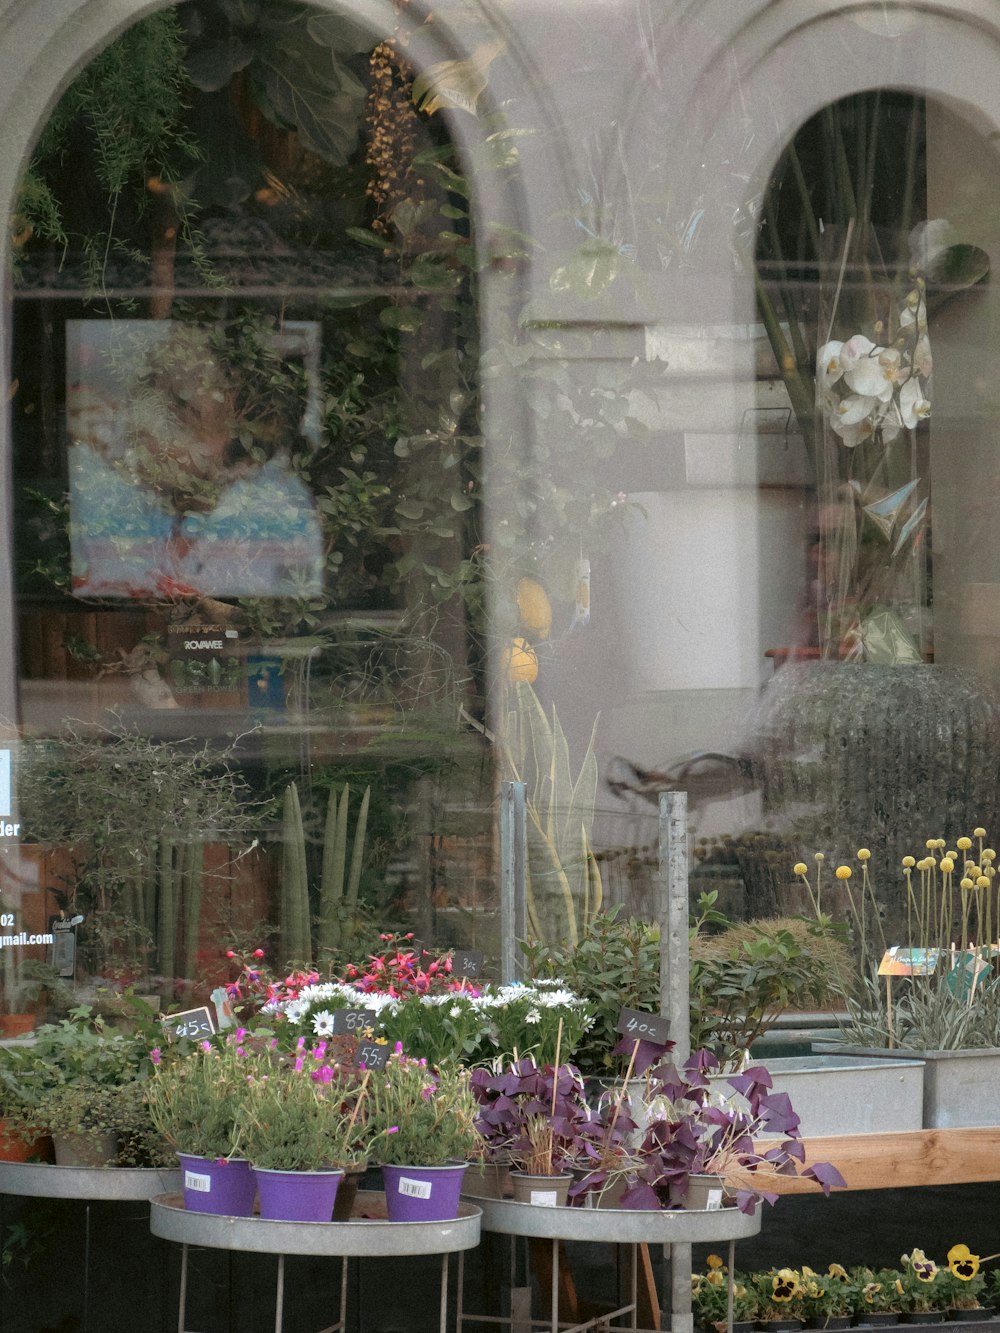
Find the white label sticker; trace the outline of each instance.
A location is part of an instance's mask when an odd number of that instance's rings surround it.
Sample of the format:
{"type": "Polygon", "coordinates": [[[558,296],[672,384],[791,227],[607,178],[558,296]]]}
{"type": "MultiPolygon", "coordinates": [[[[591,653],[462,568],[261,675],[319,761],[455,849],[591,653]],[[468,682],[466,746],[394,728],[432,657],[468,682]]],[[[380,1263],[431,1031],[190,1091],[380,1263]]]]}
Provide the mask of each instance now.
{"type": "Polygon", "coordinates": [[[531,1190],[530,1195],[530,1201],[532,1205],[547,1207],[557,1207],[557,1191],[545,1191],[531,1190]]]}
{"type": "Polygon", "coordinates": [[[723,1191],[720,1189],[712,1189],[708,1191],[708,1196],[706,1206],[706,1210],[720,1210],[722,1206],[722,1199],[723,1191]]]}
{"type": "Polygon", "coordinates": [[[415,1198],[426,1199],[430,1198],[432,1193],[432,1186],[430,1182],[404,1177],[400,1177],[398,1184],[398,1193],[415,1198]]]}
{"type": "Polygon", "coordinates": [[[207,1175],[185,1170],[184,1177],[184,1187],[192,1191],[208,1193],[211,1191],[211,1177],[207,1175]]]}

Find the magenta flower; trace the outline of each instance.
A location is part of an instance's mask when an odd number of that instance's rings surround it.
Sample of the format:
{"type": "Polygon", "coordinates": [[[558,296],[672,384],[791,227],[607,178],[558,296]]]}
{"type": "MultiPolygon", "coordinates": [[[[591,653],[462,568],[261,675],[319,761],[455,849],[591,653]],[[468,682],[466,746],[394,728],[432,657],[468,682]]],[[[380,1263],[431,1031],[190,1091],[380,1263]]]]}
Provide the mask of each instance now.
{"type": "Polygon", "coordinates": [[[162,1053],[160,1047],[154,1047],[150,1052],[150,1060],[154,1066],[159,1066],[162,1059],[162,1053]]]}

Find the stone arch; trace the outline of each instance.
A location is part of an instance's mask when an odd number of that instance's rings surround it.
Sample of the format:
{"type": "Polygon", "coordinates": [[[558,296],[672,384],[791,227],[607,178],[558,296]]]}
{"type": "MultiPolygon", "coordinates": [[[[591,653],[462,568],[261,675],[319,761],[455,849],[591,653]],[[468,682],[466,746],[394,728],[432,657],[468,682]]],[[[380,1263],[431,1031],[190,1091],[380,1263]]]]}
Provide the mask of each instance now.
{"type": "MultiPolygon", "coordinates": [[[[0,29],[5,34],[0,55],[0,107],[6,131],[0,158],[0,214],[9,219],[15,207],[19,179],[40,133],[63,92],[86,64],[126,29],[150,14],[173,7],[174,0],[55,0],[43,12],[29,0],[0,0],[0,29]]],[[[0,653],[0,718],[16,717],[15,616],[10,560],[0,578],[0,640],[5,646],[0,653]]],[[[517,227],[525,214],[523,185],[497,189],[487,175],[476,179],[471,201],[475,213],[517,227]]],[[[436,14],[435,21],[412,47],[413,61],[418,68],[467,56],[461,33],[436,14]]],[[[374,39],[393,28],[394,8],[391,0],[304,0],[316,8],[345,12],[371,31],[374,39]]],[[[0,421],[0,514],[8,524],[12,503],[8,460],[11,456],[10,421],[6,412],[0,421]]],[[[459,112],[444,112],[450,137],[468,161],[472,144],[472,119],[459,112]]],[[[0,363],[8,380],[11,351],[11,326],[9,317],[0,324],[0,363]]],[[[495,23],[485,4],[480,17],[506,41],[516,41],[510,27],[495,23]]],[[[10,310],[10,263],[4,259],[5,307],[10,310]]],[[[480,277],[485,307],[490,307],[489,268],[480,277]]],[[[523,70],[531,63],[527,52],[517,50],[517,65],[523,70]]],[[[489,86],[483,93],[484,102],[492,99],[489,86]]]]}

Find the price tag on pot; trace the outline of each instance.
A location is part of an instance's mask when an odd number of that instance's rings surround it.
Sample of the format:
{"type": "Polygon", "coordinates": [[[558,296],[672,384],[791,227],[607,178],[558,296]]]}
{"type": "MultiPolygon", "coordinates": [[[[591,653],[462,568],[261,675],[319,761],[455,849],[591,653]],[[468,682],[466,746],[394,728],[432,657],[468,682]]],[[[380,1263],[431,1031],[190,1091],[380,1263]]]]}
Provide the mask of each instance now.
{"type": "Polygon", "coordinates": [[[332,1032],[337,1035],[347,1034],[358,1035],[374,1025],[377,1017],[375,1010],[359,1008],[349,1008],[335,1011],[332,1016],[333,1022],[332,1032]]]}
{"type": "Polygon", "coordinates": [[[452,975],[461,978],[476,978],[480,976],[485,958],[484,952],[457,950],[452,954],[452,975]]]}
{"type": "Polygon", "coordinates": [[[666,1045],[670,1039],[668,1020],[662,1016],[638,1011],[623,1007],[619,1015],[616,1030],[630,1038],[649,1042],[655,1045],[666,1045]]]}
{"type": "Polygon", "coordinates": [[[362,1039],[359,1043],[356,1058],[357,1066],[363,1065],[368,1070],[377,1071],[385,1068],[389,1053],[389,1043],[380,1043],[373,1040],[362,1039]]]}
{"type": "Polygon", "coordinates": [[[192,1009],[173,1013],[163,1016],[162,1023],[171,1038],[203,1039],[213,1036],[216,1030],[214,1017],[207,1005],[192,1009]]]}

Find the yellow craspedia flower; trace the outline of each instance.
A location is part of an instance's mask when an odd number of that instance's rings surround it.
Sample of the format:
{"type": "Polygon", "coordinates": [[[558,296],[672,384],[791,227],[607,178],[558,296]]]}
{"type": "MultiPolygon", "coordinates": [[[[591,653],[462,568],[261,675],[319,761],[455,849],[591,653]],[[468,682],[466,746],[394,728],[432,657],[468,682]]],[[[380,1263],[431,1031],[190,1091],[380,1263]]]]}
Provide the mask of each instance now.
{"type": "Polygon", "coordinates": [[[981,827],[976,827],[973,831],[973,837],[981,838],[986,836],[986,832],[985,828],[981,827]]]}
{"type": "Polygon", "coordinates": [[[552,608],[544,587],[535,579],[527,576],[520,579],[517,585],[515,595],[520,621],[520,625],[526,636],[535,639],[547,639],[550,633],[552,624],[552,608]]]}
{"type": "Polygon", "coordinates": [[[806,863],[798,862],[793,868],[793,873],[797,876],[803,876],[807,874],[808,870],[806,863]]]}
{"type": "Polygon", "coordinates": [[[974,886],[973,880],[967,877],[963,877],[960,882],[960,888],[964,890],[971,890],[974,886]]]}
{"type": "Polygon", "coordinates": [[[957,1244],[950,1249],[947,1256],[949,1270],[962,1281],[969,1281],[975,1276],[979,1269],[980,1259],[978,1255],[972,1253],[966,1244],[957,1244]]]}
{"type": "Polygon", "coordinates": [[[991,862],[996,859],[997,854],[995,850],[991,848],[987,848],[983,850],[981,859],[984,861],[991,862]]]}
{"type": "Polygon", "coordinates": [[[909,869],[913,868],[916,864],[915,859],[912,855],[906,855],[902,860],[903,867],[909,869]]]}
{"type": "Polygon", "coordinates": [[[934,850],[937,846],[937,839],[928,839],[925,844],[925,847],[929,850],[934,850]]]}
{"type": "Polygon", "coordinates": [[[819,863],[825,861],[825,856],[822,852],[818,852],[814,854],[814,860],[819,863]]]}
{"type": "Polygon", "coordinates": [[[840,880],[848,880],[852,875],[852,871],[850,867],[845,865],[837,866],[835,873],[836,878],[840,880]]]}
{"type": "Polygon", "coordinates": [[[951,872],[954,868],[954,863],[949,857],[943,857],[940,863],[940,870],[945,873],[951,872]]]}
{"type": "Polygon", "coordinates": [[[976,881],[976,887],[983,889],[989,888],[990,880],[987,875],[980,875],[976,881]]]}
{"type": "Polygon", "coordinates": [[[868,848],[863,847],[856,852],[857,859],[864,862],[870,860],[872,854],[868,848]]]}
{"type": "Polygon", "coordinates": [[[522,637],[515,637],[505,648],[502,655],[501,665],[511,683],[524,682],[532,685],[538,678],[538,657],[536,651],[528,641],[522,637]]]}
{"type": "Polygon", "coordinates": [[[957,839],[957,847],[961,850],[969,850],[973,844],[969,837],[964,836],[957,839]]]}

